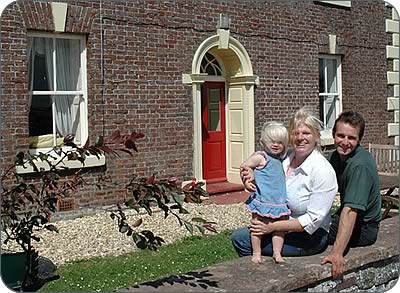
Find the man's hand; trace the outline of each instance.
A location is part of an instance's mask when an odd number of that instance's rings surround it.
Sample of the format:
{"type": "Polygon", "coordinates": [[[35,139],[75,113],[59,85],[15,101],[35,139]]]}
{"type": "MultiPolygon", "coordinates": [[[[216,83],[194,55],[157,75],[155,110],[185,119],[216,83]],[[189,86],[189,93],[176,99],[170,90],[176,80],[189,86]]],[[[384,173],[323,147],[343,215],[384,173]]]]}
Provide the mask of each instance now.
{"type": "Polygon", "coordinates": [[[251,221],[250,230],[251,234],[257,236],[261,236],[265,234],[269,234],[273,232],[273,226],[272,224],[273,222],[266,219],[266,221],[262,221],[258,219],[252,219],[251,221]]]}
{"type": "Polygon", "coordinates": [[[328,263],[332,263],[332,277],[337,278],[342,275],[345,269],[346,261],[343,256],[346,248],[352,235],[354,226],[356,221],[358,210],[353,208],[348,207],[344,207],[340,215],[338,230],[335,242],[331,251],[327,256],[325,256],[321,262],[321,265],[328,263]]]}
{"type": "Polygon", "coordinates": [[[339,277],[343,275],[345,269],[346,263],[347,263],[345,259],[341,254],[333,252],[331,252],[331,253],[327,255],[322,259],[321,264],[322,265],[323,265],[327,263],[331,263],[332,265],[331,272],[332,270],[332,275],[333,279],[339,278],[339,277]]]}

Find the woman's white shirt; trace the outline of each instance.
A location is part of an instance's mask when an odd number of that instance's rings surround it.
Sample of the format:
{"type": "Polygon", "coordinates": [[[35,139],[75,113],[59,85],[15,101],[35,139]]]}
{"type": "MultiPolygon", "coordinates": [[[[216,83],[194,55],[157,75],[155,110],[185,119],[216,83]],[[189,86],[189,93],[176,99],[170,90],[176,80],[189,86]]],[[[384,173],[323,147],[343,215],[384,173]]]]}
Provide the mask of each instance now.
{"type": "Polygon", "coordinates": [[[338,189],[336,177],[334,169],[324,156],[318,150],[314,150],[300,166],[293,170],[289,176],[287,175],[288,167],[295,153],[291,153],[283,162],[283,166],[286,175],[287,197],[287,203],[292,213],[290,218],[297,218],[304,230],[310,234],[314,233],[318,228],[322,228],[328,231],[331,221],[330,209],[338,189]]]}

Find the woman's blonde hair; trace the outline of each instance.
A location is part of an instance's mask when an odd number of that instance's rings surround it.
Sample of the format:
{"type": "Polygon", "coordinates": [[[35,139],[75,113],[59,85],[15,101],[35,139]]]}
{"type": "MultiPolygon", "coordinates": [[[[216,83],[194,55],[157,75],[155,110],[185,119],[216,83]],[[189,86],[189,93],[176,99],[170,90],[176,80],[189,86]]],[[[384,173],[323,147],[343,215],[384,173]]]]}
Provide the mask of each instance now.
{"type": "Polygon", "coordinates": [[[277,142],[282,143],[284,147],[282,152],[279,156],[283,157],[285,156],[288,148],[289,137],[288,132],[285,126],[281,123],[274,121],[270,122],[266,122],[263,126],[262,128],[260,142],[263,148],[269,148],[271,147],[273,143],[277,142]]]}
{"type": "Polygon", "coordinates": [[[320,130],[322,129],[323,125],[322,121],[317,118],[313,115],[307,110],[303,107],[296,112],[291,120],[290,119],[289,126],[289,133],[290,137],[289,142],[292,146],[294,142],[294,134],[296,129],[302,124],[306,125],[310,129],[312,134],[316,140],[317,141],[316,148],[320,150],[321,150],[320,143],[320,136],[321,138],[320,130]]]}

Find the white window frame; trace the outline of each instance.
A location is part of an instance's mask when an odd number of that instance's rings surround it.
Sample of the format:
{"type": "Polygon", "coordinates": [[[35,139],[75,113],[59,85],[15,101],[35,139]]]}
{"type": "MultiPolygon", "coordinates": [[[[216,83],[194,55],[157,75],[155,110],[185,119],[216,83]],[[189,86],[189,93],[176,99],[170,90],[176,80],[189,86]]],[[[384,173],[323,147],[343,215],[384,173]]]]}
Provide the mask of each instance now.
{"type": "MultiPolygon", "coordinates": [[[[341,56],[337,55],[332,55],[323,54],[319,55],[318,64],[321,59],[332,59],[336,60],[337,67],[336,70],[337,92],[328,92],[326,84],[325,82],[325,88],[324,93],[319,93],[320,102],[323,96],[336,96],[335,105],[335,110],[336,114],[334,118],[336,119],[342,111],[342,85],[341,62],[341,56]]],[[[325,127],[325,121],[321,119],[324,123],[324,128],[321,132],[321,145],[328,145],[333,144],[332,129],[325,127]]],[[[324,68],[324,77],[326,81],[327,75],[327,65],[324,68]]],[[[325,112],[323,109],[323,115],[325,118],[325,112]]],[[[319,72],[319,65],[318,70],[319,72]]],[[[321,106],[321,101],[320,104],[321,106]]]]}
{"type": "MultiPolygon", "coordinates": [[[[81,90],[75,91],[57,91],[56,87],[54,91],[33,91],[29,93],[33,96],[40,95],[62,95],[64,94],[81,96],[82,98],[80,102],[80,122],[80,138],[81,144],[85,143],[88,137],[88,129],[87,94],[87,84],[86,57],[86,39],[84,35],[60,34],[54,34],[33,32],[28,34],[29,37],[47,38],[55,40],[60,39],[80,40],[80,49],[81,53],[80,57],[81,65],[81,90]]],[[[49,150],[52,148],[39,148],[35,149],[29,149],[33,153],[44,152],[49,150]]],[[[55,52],[54,50],[53,60],[55,60],[55,52]]],[[[55,85],[57,80],[54,80],[55,85]]],[[[56,144],[54,140],[54,145],[56,144]]],[[[54,125],[54,118],[53,123],[54,125]]]]}
{"type": "MultiPolygon", "coordinates": [[[[57,39],[76,39],[80,40],[80,52],[81,70],[80,74],[81,82],[81,89],[76,91],[57,91],[57,88],[53,91],[33,91],[29,93],[33,97],[35,95],[60,95],[65,94],[72,95],[76,95],[83,98],[79,101],[80,114],[79,118],[80,126],[79,128],[80,132],[80,146],[85,144],[88,138],[88,114],[87,75],[87,67],[86,44],[86,38],[84,35],[66,34],[56,34],[37,32],[28,32],[29,37],[49,38],[54,40],[57,39]]],[[[65,161],[62,167],[77,168],[99,166],[106,164],[104,156],[97,157],[95,156],[87,156],[83,166],[79,161],[65,161]]],[[[59,160],[59,156],[55,152],[51,152],[53,147],[45,147],[41,148],[33,148],[28,150],[32,154],[46,153],[50,152],[55,161],[59,160]]],[[[25,168],[17,165],[17,173],[29,173],[34,172],[32,166],[25,166],[25,168]]],[[[37,162],[35,163],[39,168],[42,167],[46,170],[49,169],[47,162],[37,162]]],[[[63,150],[67,150],[72,147],[62,146],[63,150]]],[[[55,140],[52,144],[56,144],[55,140]]],[[[54,125],[54,118],[53,123],[54,125]]]]}

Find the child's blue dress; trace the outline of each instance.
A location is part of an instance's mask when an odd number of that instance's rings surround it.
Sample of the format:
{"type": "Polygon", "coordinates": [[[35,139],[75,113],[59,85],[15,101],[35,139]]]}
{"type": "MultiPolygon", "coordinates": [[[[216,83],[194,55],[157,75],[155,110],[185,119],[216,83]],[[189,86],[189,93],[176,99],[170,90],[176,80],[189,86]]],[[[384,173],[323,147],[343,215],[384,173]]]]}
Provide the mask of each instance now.
{"type": "Polygon", "coordinates": [[[254,172],[256,191],[247,199],[246,204],[250,212],[255,213],[261,216],[276,219],[285,216],[290,215],[291,213],[287,206],[286,183],[285,172],[284,172],[280,158],[277,156],[262,151],[258,153],[264,156],[268,163],[261,169],[255,168],[254,172]]]}

